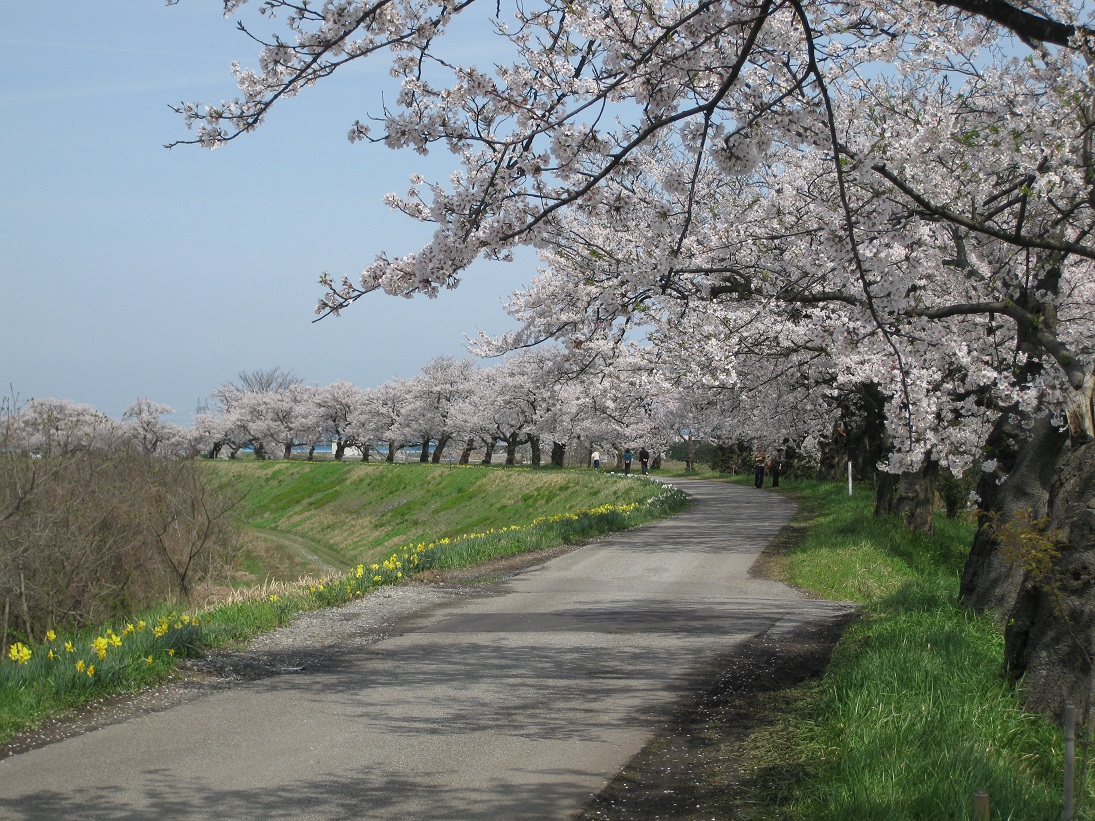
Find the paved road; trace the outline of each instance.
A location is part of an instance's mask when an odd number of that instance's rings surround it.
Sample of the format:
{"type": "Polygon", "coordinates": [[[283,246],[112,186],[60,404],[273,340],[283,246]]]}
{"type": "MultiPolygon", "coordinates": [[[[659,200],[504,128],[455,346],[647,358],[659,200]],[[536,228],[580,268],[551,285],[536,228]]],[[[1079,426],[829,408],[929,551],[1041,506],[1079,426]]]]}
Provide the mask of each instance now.
{"type": "Polygon", "coordinates": [[[0,819],[523,819],[565,819],[588,801],[644,746],[692,672],[751,636],[792,631],[801,622],[830,615],[842,605],[802,599],[784,585],[748,577],[749,566],[793,513],[793,504],[773,493],[696,480],[682,485],[699,503],[684,515],[603,540],[520,574],[500,587],[500,594],[468,597],[419,612],[400,635],[363,647],[349,647],[329,665],[242,685],[0,761],[0,819]]]}

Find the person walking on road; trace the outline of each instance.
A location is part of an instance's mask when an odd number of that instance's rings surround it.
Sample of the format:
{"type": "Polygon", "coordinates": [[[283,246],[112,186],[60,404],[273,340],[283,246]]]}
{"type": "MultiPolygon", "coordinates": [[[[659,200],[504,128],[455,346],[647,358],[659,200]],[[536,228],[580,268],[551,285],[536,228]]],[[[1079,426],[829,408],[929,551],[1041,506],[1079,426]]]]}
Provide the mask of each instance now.
{"type": "Polygon", "coordinates": [[[594,470],[598,470],[600,465],[600,451],[594,450],[591,456],[594,470]]]}
{"type": "Polygon", "coordinates": [[[759,489],[763,487],[766,466],[765,453],[762,447],[757,447],[754,453],[754,473],[755,487],[759,489]]]}
{"type": "Polygon", "coordinates": [[[648,471],[650,455],[644,446],[639,452],[639,456],[642,475],[648,475],[648,471]]]}
{"type": "Polygon", "coordinates": [[[633,457],[632,452],[630,448],[626,448],[623,455],[624,474],[629,476],[633,457]]]}

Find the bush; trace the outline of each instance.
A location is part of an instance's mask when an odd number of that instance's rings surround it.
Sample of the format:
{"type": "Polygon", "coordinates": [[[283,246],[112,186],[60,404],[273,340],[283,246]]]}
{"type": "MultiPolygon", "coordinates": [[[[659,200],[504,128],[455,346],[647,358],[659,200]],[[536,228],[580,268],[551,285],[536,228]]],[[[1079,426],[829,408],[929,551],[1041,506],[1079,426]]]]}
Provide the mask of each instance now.
{"type": "Polygon", "coordinates": [[[227,493],[208,490],[195,463],[154,456],[116,428],[104,424],[77,446],[69,436],[63,448],[29,444],[27,419],[10,408],[4,408],[0,430],[0,607],[3,620],[0,647],[5,648],[17,640],[38,640],[50,629],[73,629],[104,622],[162,601],[186,599],[195,584],[219,570],[235,541],[229,513],[235,503],[227,493]]]}

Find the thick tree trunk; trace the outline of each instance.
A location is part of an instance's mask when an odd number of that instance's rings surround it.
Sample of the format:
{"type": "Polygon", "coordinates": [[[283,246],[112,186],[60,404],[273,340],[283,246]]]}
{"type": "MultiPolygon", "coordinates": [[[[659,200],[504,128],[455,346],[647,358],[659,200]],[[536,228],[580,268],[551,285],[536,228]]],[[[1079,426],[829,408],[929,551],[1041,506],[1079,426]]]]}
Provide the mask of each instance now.
{"type": "Polygon", "coordinates": [[[494,441],[485,442],[484,457],[480,464],[487,465],[492,464],[493,454],[495,443],[494,441]]]}
{"type": "Polygon", "coordinates": [[[1042,549],[1057,553],[1049,577],[1037,577],[1019,562],[1004,559],[989,516],[984,514],[962,578],[961,600],[968,605],[994,614],[1005,626],[1005,668],[1011,680],[1019,682],[1026,705],[1059,721],[1064,704],[1074,704],[1090,725],[1092,694],[1092,657],[1095,652],[1095,450],[1091,427],[1091,380],[1076,392],[1069,415],[1071,439],[1044,417],[1034,419],[1023,437],[1019,413],[1006,414],[993,432],[988,451],[1000,463],[996,471],[985,474],[978,488],[984,510],[993,512],[1001,524],[1011,521],[1029,535],[1042,534],[1042,549]],[[998,472],[1008,475],[997,485],[998,472]]]}
{"type": "Polygon", "coordinates": [[[848,437],[843,421],[835,423],[830,436],[819,442],[820,448],[820,453],[817,479],[823,481],[839,481],[846,476],[846,465],[849,460],[848,437]]]}
{"type": "Polygon", "coordinates": [[[1005,634],[1005,660],[1008,673],[1016,681],[1022,680],[1022,692],[1027,706],[1059,720],[1064,705],[1075,704],[1086,724],[1092,722],[1092,659],[1095,654],[1095,444],[1089,443],[1065,446],[1051,484],[1046,514],[1062,539],[1053,580],[1037,580],[1028,574],[1009,617],[1005,634]]]}
{"type": "Polygon", "coordinates": [[[875,496],[875,504],[874,515],[878,517],[890,515],[894,512],[894,502],[899,480],[898,474],[881,471],[877,471],[874,482],[875,496]]]}
{"type": "Polygon", "coordinates": [[[438,439],[433,449],[431,460],[433,464],[439,464],[445,448],[451,439],[451,434],[447,433],[443,433],[438,439]]]}
{"type": "Polygon", "coordinates": [[[464,465],[469,464],[471,454],[474,448],[475,441],[473,437],[469,437],[459,459],[459,464],[464,465]]]}
{"type": "Polygon", "coordinates": [[[516,451],[519,444],[519,436],[515,433],[511,433],[506,440],[506,456],[505,465],[516,465],[516,451]]]}
{"type": "Polygon", "coordinates": [[[907,529],[913,532],[933,533],[933,514],[935,503],[939,464],[929,456],[925,458],[924,462],[919,470],[901,474],[898,481],[892,512],[902,517],[907,529]]]}
{"type": "Polygon", "coordinates": [[[430,444],[431,438],[429,434],[425,434],[422,439],[419,458],[419,462],[424,464],[429,462],[430,454],[430,444]]]}
{"type": "Polygon", "coordinates": [[[335,461],[341,462],[343,460],[346,448],[346,443],[343,439],[338,439],[335,446],[334,457],[335,461]]]}
{"type": "Polygon", "coordinates": [[[960,595],[962,602],[976,610],[993,613],[999,621],[1006,622],[1015,606],[1023,583],[1024,572],[1020,567],[1004,559],[988,525],[991,515],[1007,518],[1019,511],[1029,511],[1034,520],[1046,516],[1049,490],[1059,454],[1067,442],[1067,434],[1058,430],[1045,416],[1031,420],[1029,430],[1023,430],[1023,418],[1017,410],[1003,413],[986,442],[985,450],[989,457],[996,460],[996,469],[984,472],[977,486],[981,513],[977,532],[961,578],[960,595]]]}
{"type": "Polygon", "coordinates": [[[541,442],[539,436],[530,436],[529,441],[531,448],[531,466],[536,467],[541,467],[541,442]]]}
{"type": "Polygon", "coordinates": [[[565,463],[566,448],[566,444],[558,441],[553,441],[552,446],[552,450],[550,460],[551,465],[559,467],[563,467],[565,463]]]}

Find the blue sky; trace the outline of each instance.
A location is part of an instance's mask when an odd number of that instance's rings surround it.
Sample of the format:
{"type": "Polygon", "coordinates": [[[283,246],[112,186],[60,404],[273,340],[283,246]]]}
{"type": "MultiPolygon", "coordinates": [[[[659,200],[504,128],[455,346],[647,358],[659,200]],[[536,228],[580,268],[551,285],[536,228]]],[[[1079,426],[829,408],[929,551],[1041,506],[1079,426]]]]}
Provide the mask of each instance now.
{"type": "Polygon", "coordinates": [[[199,400],[241,371],[280,366],[317,385],[344,378],[364,387],[411,374],[435,355],[464,355],[463,334],[513,327],[499,301],[534,275],[536,256],[526,250],[515,264],[477,263],[461,287],[434,300],[374,296],[336,317],[313,324],[319,272],[355,274],[381,250],[398,255],[414,249],[430,231],[382,205],[384,193],[404,190],[413,170],[432,178],[447,176],[453,159],[445,153],[427,158],[345,139],[352,121],[381,110],[381,91],[392,86],[381,61],[337,75],[274,111],[261,130],[213,152],[193,147],[163,148],[164,143],[188,136],[181,119],[168,106],[186,101],[216,102],[236,95],[229,64],[255,65],[256,48],[221,17],[217,0],[185,0],[169,8],[160,0],[59,0],[7,8],[0,41],[0,154],[3,160],[0,212],[0,388],[21,398],[62,397],[85,402],[114,417],[138,396],[168,403],[185,424],[199,400]]]}

